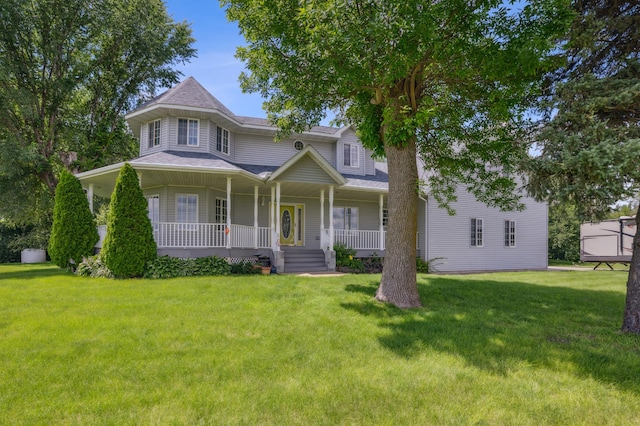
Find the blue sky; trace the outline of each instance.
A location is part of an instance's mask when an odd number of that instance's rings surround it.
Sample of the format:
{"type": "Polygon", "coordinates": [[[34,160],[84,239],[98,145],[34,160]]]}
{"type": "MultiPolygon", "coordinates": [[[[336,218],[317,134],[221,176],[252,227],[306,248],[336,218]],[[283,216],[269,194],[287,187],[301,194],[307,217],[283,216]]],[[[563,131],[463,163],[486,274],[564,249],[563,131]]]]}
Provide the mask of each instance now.
{"type": "Polygon", "coordinates": [[[185,77],[192,76],[212,94],[237,115],[256,117],[267,117],[261,108],[262,102],[261,96],[254,94],[243,94],[239,86],[238,77],[245,66],[233,56],[237,46],[244,44],[244,40],[235,23],[229,23],[226,19],[224,10],[220,6],[217,0],[165,0],[167,10],[174,20],[180,22],[185,20],[191,24],[193,36],[196,40],[197,57],[192,59],[190,63],[178,67],[185,77]]]}

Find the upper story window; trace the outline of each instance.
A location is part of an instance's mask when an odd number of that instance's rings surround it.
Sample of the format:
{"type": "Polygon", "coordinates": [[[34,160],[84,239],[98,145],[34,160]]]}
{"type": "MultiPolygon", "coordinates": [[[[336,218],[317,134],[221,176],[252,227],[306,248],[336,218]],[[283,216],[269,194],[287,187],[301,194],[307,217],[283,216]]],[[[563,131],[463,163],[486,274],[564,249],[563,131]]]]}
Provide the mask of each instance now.
{"type": "Polygon", "coordinates": [[[216,150],[225,154],[229,154],[229,131],[221,127],[217,127],[216,150]]]}
{"type": "Polygon", "coordinates": [[[352,230],[358,230],[358,208],[352,207],[333,207],[333,215],[334,227],[335,229],[352,230]]]}
{"type": "Polygon", "coordinates": [[[354,167],[355,168],[359,167],[359,149],[358,145],[352,144],[344,144],[344,166],[354,167]]]}
{"type": "Polygon", "coordinates": [[[504,247],[516,247],[516,222],[512,220],[505,220],[504,225],[504,247]]]}
{"type": "Polygon", "coordinates": [[[194,119],[178,118],[178,145],[183,145],[198,146],[198,134],[199,120],[194,119]]]}
{"type": "Polygon", "coordinates": [[[300,140],[296,140],[293,144],[294,149],[297,151],[301,151],[304,147],[304,142],[300,140]]]}
{"type": "Polygon", "coordinates": [[[148,148],[152,148],[160,145],[160,125],[161,121],[159,119],[148,123],[148,148]]]}
{"type": "Polygon", "coordinates": [[[388,208],[383,208],[382,213],[382,223],[383,227],[386,227],[388,225],[389,213],[388,208]]]}
{"type": "Polygon", "coordinates": [[[470,225],[470,245],[473,247],[483,247],[483,219],[473,218],[472,217],[470,225]]]}

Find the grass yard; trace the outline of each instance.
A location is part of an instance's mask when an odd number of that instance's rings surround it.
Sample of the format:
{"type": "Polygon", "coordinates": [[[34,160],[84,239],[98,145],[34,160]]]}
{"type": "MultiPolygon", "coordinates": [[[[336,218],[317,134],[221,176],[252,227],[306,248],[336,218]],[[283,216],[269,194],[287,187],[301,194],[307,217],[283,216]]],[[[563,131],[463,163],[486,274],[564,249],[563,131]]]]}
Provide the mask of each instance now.
{"type": "Polygon", "coordinates": [[[350,275],[339,277],[262,276],[115,281],[77,277],[48,265],[0,265],[0,423],[7,424],[338,424],[457,425],[640,424],[640,337],[619,334],[623,311],[626,273],[617,271],[533,272],[453,276],[419,275],[418,282],[425,309],[403,311],[374,302],[373,297],[380,275],[350,275]]]}

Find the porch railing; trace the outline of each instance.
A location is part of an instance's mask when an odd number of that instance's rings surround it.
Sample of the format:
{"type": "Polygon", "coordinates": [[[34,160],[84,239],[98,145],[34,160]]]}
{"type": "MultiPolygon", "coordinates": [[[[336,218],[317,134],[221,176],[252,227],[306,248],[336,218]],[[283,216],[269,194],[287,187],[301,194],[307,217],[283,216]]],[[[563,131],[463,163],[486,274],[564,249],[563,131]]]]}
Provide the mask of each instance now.
{"type": "Polygon", "coordinates": [[[383,232],[382,239],[381,238],[380,231],[376,230],[344,230],[334,229],[334,243],[341,243],[351,248],[358,250],[384,250],[384,244],[386,236],[386,232],[383,232]]]}
{"type": "MultiPolygon", "coordinates": [[[[239,225],[231,224],[228,235],[225,231],[227,224],[209,223],[174,223],[160,222],[152,224],[154,238],[158,248],[200,248],[227,247],[227,237],[232,248],[271,248],[270,228],[239,225]]],[[[106,226],[97,226],[100,239],[96,246],[101,249],[106,233],[106,226]]]]}
{"type": "MultiPolygon", "coordinates": [[[[351,248],[358,250],[386,250],[386,236],[387,232],[383,230],[382,234],[377,230],[344,230],[334,229],[334,243],[341,243],[351,248]]],[[[417,233],[416,238],[416,248],[419,249],[419,236],[417,233]]],[[[325,231],[326,236],[323,238],[328,241],[329,232],[326,228],[325,231]]]]}

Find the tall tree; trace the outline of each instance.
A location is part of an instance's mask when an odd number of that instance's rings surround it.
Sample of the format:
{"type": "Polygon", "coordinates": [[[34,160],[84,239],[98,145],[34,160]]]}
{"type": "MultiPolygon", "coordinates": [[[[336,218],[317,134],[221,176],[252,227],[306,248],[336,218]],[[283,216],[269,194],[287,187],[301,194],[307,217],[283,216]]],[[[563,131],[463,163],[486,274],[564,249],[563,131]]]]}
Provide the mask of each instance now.
{"type": "Polygon", "coordinates": [[[63,168],[55,193],[55,205],[53,215],[53,225],[48,248],[48,252],[53,262],[59,267],[74,270],[83,258],[94,254],[95,244],[100,240],[93,217],[89,207],[89,203],[79,180],[68,171],[63,168]]]}
{"type": "Polygon", "coordinates": [[[62,168],[82,170],[133,157],[137,145],[127,131],[122,115],[146,96],[152,95],[158,87],[170,86],[179,80],[180,74],[174,66],[192,57],[195,52],[191,45],[193,41],[188,23],[174,23],[161,0],[3,0],[0,4],[0,216],[20,221],[26,211],[38,211],[31,200],[39,199],[49,214],[58,174],[62,168]],[[27,193],[37,197],[23,197],[27,193]]]}
{"type": "Polygon", "coordinates": [[[505,209],[519,208],[520,204],[513,175],[515,163],[525,152],[518,136],[518,122],[531,95],[535,94],[541,73],[550,67],[545,58],[554,36],[564,33],[569,14],[565,0],[532,0],[520,9],[506,7],[501,0],[462,1],[386,0],[328,0],[306,1],[284,0],[222,0],[230,20],[237,21],[248,45],[238,49],[237,56],[245,62],[249,72],[241,76],[243,90],[262,93],[268,117],[281,129],[280,136],[318,124],[328,108],[338,112],[338,120],[355,125],[363,145],[388,160],[389,188],[388,202],[389,216],[384,271],[375,298],[402,307],[421,307],[416,282],[416,247],[418,184],[417,155],[431,172],[427,183],[431,194],[443,207],[453,200],[456,185],[463,182],[480,201],[505,209]]]}
{"type": "MultiPolygon", "coordinates": [[[[550,76],[547,96],[542,104],[546,118],[536,138],[538,155],[527,164],[530,172],[529,190],[540,199],[572,203],[580,220],[598,220],[605,217],[614,203],[637,195],[640,188],[640,169],[637,162],[640,157],[640,19],[640,6],[637,2],[608,0],[576,0],[573,4],[577,14],[571,30],[561,44],[566,64],[550,76]]],[[[640,333],[640,216],[636,215],[637,229],[633,244],[634,249],[627,285],[627,296],[622,331],[640,333]]]]}

